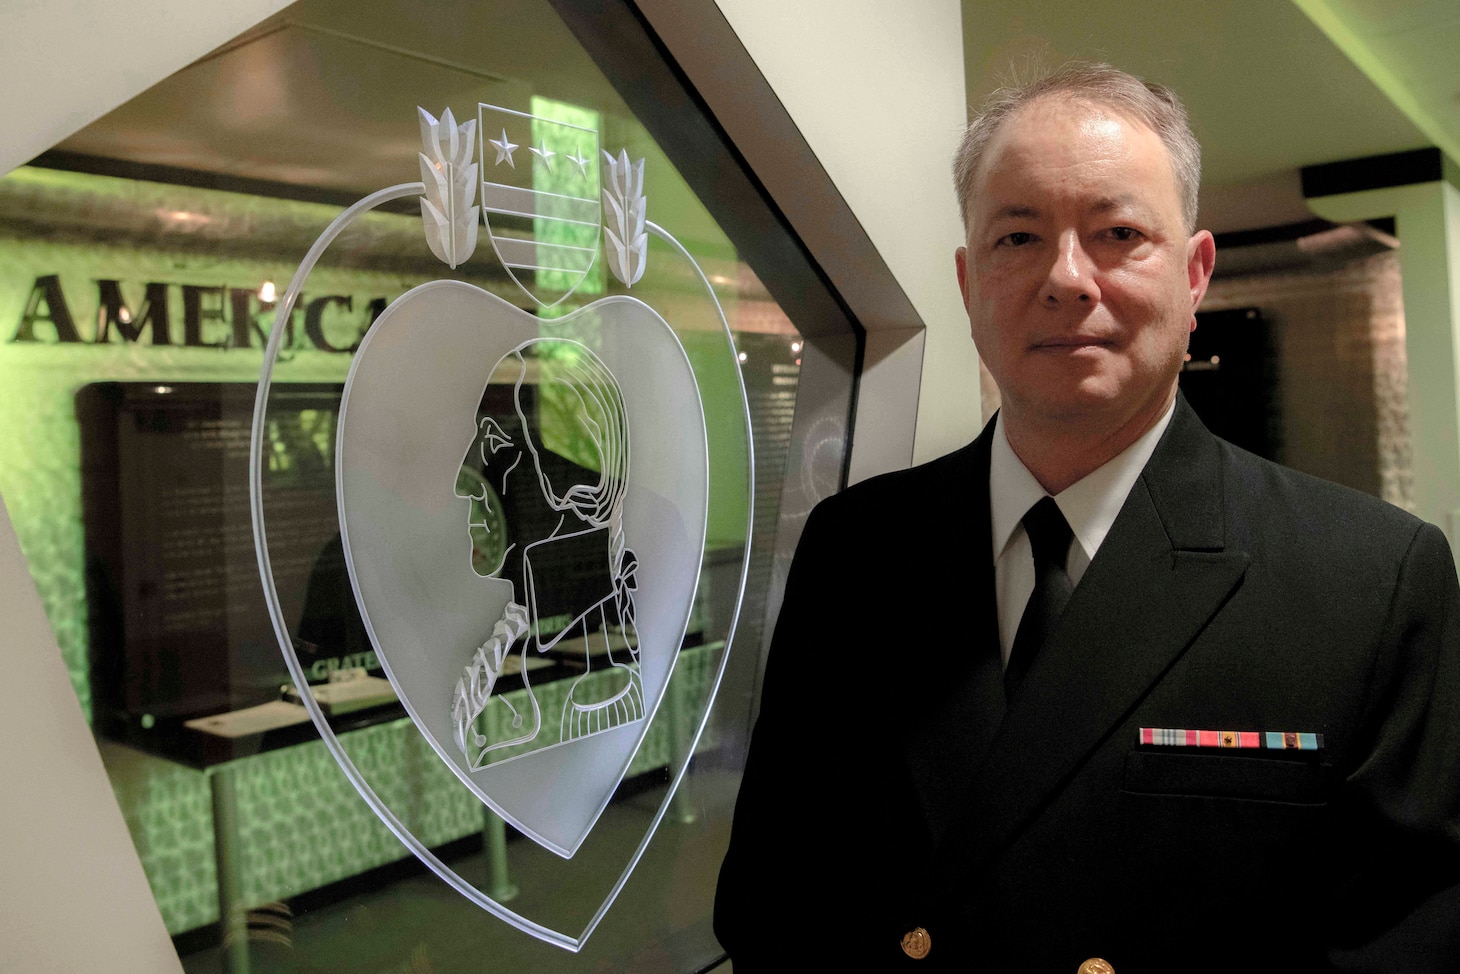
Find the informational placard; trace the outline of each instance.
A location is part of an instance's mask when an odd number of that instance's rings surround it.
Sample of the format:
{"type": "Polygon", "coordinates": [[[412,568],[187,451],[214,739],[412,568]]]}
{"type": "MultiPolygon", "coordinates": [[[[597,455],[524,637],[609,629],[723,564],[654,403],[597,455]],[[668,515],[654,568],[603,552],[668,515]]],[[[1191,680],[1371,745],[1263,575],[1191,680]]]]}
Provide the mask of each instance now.
{"type": "MultiPolygon", "coordinates": [[[[207,762],[198,741],[180,731],[185,720],[277,700],[281,683],[288,680],[259,585],[249,502],[249,447],[255,388],[251,383],[104,382],[86,385],[76,395],[82,443],[83,490],[98,726],[105,733],[194,764],[207,762]]],[[[267,473],[270,518],[278,527],[275,563],[278,597],[307,672],[317,681],[340,669],[380,670],[354,608],[335,515],[334,445],[340,385],[298,384],[279,388],[268,438],[272,463],[267,473]]]]}

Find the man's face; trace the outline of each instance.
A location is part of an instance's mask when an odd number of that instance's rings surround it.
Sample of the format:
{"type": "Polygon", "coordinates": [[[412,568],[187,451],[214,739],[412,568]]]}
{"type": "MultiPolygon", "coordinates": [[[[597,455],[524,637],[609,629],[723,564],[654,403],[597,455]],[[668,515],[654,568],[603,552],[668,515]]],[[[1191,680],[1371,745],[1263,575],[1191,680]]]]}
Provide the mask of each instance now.
{"type": "Polygon", "coordinates": [[[1050,424],[1108,434],[1157,419],[1173,393],[1198,303],[1206,290],[1215,258],[1211,235],[1204,230],[1189,238],[1184,231],[1180,198],[1167,151],[1153,131],[1101,107],[1053,95],[1023,108],[994,135],[974,183],[966,246],[956,253],[958,276],[975,344],[1002,393],[1006,422],[1031,429],[1050,424]]]}

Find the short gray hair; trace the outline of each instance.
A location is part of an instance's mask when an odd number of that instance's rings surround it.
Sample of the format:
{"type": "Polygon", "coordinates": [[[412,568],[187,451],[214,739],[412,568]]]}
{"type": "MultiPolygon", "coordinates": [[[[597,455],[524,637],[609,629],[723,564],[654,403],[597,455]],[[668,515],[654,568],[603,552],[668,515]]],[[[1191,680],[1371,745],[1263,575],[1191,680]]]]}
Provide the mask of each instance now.
{"type": "Polygon", "coordinates": [[[953,175],[963,221],[967,229],[974,183],[988,146],[999,129],[1023,108],[1045,97],[1059,97],[1096,104],[1147,126],[1166,146],[1181,201],[1186,233],[1195,232],[1201,167],[1200,147],[1189,126],[1187,112],[1174,92],[1162,85],[1150,83],[1104,63],[1074,61],[1031,83],[1001,87],[990,95],[969,124],[953,160],[953,175]]]}

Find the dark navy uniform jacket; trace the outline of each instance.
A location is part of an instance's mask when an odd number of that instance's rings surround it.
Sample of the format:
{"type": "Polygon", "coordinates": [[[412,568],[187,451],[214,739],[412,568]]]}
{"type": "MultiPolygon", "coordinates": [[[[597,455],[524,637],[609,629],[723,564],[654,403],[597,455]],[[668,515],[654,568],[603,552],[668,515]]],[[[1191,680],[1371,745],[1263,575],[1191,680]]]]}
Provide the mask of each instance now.
{"type": "Polygon", "coordinates": [[[716,902],[716,932],[741,972],[801,965],[1073,973],[1087,957],[1104,957],[1118,973],[1217,971],[1460,971],[1460,589],[1448,545],[1440,530],[1378,500],[1268,463],[1213,437],[1181,399],[1172,422],[1007,712],[1000,677],[988,500],[989,427],[967,448],[913,469],[871,479],[821,503],[810,516],[790,574],[716,902]],[[1140,744],[1140,727],[1322,734],[1320,750],[1158,747],[1140,744]],[[928,956],[914,961],[901,947],[905,933],[925,930],[928,956]]]}

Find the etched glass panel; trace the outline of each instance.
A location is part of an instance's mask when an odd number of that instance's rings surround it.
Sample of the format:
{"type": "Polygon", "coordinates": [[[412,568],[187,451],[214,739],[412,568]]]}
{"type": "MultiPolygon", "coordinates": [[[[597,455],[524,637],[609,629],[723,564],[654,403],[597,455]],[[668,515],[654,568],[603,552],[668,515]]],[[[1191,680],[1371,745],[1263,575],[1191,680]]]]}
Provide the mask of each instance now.
{"type": "MultiPolygon", "coordinates": [[[[581,898],[571,919],[547,921],[505,906],[500,891],[481,889],[435,855],[345,748],[325,712],[339,688],[312,689],[299,649],[306,643],[280,597],[275,562],[290,563],[295,532],[270,531],[276,514],[294,507],[297,491],[279,485],[275,430],[294,412],[290,387],[273,382],[286,332],[274,331],[265,353],[251,440],[253,529],[268,608],[298,695],[344,773],[381,820],[431,869],[477,904],[544,941],[577,951],[603,918],[666,812],[705,726],[724,669],[748,565],[754,478],[748,405],[729,324],[703,270],[671,234],[647,219],[644,160],[602,152],[607,178],[589,179],[600,162],[582,155],[583,129],[535,125],[541,118],[480,104],[478,120],[497,119],[499,139],[472,141],[478,125],[418,109],[421,181],[382,188],[343,211],[311,246],[281,299],[278,318],[288,320],[319,263],[378,206],[417,196],[425,247],[450,271],[473,274],[480,213],[497,262],[540,311],[535,315],[470,282],[444,277],[417,285],[384,308],[360,340],[336,409],[335,464],[339,541],[358,617],[394,694],[434,753],[475,797],[516,831],[566,861],[574,858],[632,767],[665,700],[668,783],[652,821],[622,849],[597,853],[624,866],[599,903],[581,898]],[[743,556],[724,635],[698,670],[682,667],[705,550],[712,484],[746,509],[738,540],[743,556]],[[596,247],[572,274],[553,249],[492,220],[492,214],[526,219],[552,237],[564,224],[602,224],[606,263],[619,286],[654,295],[651,262],[690,282],[663,315],[638,295],[576,296],[598,258],[596,247]],[[699,355],[707,380],[717,368],[734,373],[728,445],[712,458],[696,368],[676,333],[698,317],[721,326],[717,353],[699,355]],[[493,178],[506,179],[519,147],[500,115],[516,129],[535,123],[530,166],[550,175],[553,159],[572,145],[581,187],[601,184],[602,210],[594,199],[482,180],[478,207],[476,177],[492,153],[493,178]],[[525,272],[542,270],[562,293],[545,293],[525,272]],[[670,248],[650,262],[649,234],[670,248]],[[539,263],[514,265],[512,256],[531,252],[539,263]]],[[[532,874],[518,881],[538,891],[558,888],[532,874]]]]}
{"type": "Polygon", "coordinates": [[[707,710],[722,676],[736,704],[749,698],[763,617],[734,607],[767,603],[782,481],[803,476],[791,443],[802,340],[756,271],[781,288],[777,267],[752,268],[548,7],[533,2],[423,8],[304,0],[0,181],[0,401],[18,421],[0,448],[0,484],[160,907],[189,970],[217,970],[220,950],[254,969],[440,969],[481,956],[531,970],[642,966],[701,968],[715,956],[707,918],[744,743],[745,711],[707,710]],[[290,277],[321,233],[362,196],[415,179],[417,188],[357,211],[290,296],[290,277]],[[256,471],[276,596],[273,619],[258,584],[248,501],[250,471],[256,471]],[[272,362],[255,461],[247,450],[258,376],[272,362]],[[410,642],[452,647],[408,663],[410,642]],[[481,912],[483,905],[533,931],[536,940],[481,912]],[[540,791],[552,779],[572,779],[570,796],[540,791]],[[407,875],[413,851],[437,874],[407,875]],[[752,437],[759,497],[750,506],[752,437]]]}

